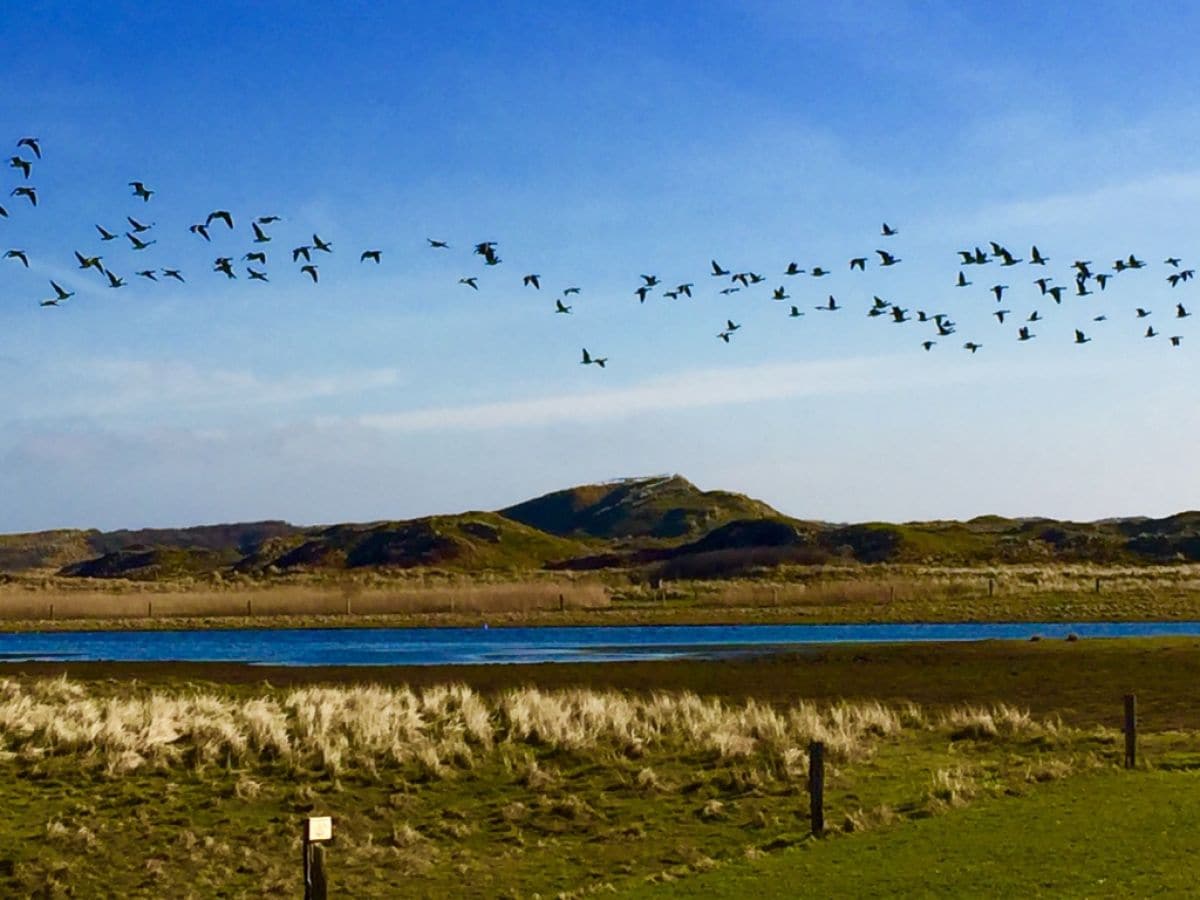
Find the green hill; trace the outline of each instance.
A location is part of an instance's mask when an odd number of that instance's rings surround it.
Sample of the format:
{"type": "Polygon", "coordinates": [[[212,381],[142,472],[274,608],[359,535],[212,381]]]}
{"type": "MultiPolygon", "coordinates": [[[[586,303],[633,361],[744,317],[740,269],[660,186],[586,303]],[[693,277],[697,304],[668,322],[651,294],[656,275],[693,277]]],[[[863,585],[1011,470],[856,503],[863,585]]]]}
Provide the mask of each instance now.
{"type": "Polygon", "coordinates": [[[740,494],[722,491],[702,491],[680,475],[625,479],[601,484],[579,486],[555,492],[500,510],[501,515],[545,532],[558,535],[582,535],[610,539],[648,538],[674,540],[693,538],[727,522],[740,519],[779,517],[779,513],[766,504],[740,494]]]}

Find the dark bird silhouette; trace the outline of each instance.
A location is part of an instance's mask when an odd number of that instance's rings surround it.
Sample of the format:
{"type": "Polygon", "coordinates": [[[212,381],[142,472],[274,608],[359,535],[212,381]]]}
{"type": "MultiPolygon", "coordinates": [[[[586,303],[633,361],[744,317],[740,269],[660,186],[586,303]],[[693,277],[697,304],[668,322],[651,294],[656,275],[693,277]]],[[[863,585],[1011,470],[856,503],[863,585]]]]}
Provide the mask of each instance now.
{"type": "Polygon", "coordinates": [[[275,215],[259,216],[255,221],[257,224],[264,225],[269,225],[277,222],[282,221],[280,217],[275,215]]]}
{"type": "Polygon", "coordinates": [[[131,232],[127,232],[126,235],[130,242],[134,251],[139,251],[147,249],[150,246],[158,242],[157,240],[143,241],[131,232]]]}
{"type": "Polygon", "coordinates": [[[894,236],[899,233],[898,229],[890,227],[885,221],[882,225],[881,232],[882,236],[894,236]]]}
{"type": "Polygon", "coordinates": [[[1076,278],[1076,296],[1090,296],[1093,292],[1087,289],[1087,284],[1085,279],[1081,278],[1076,278]]]}
{"type": "Polygon", "coordinates": [[[964,343],[963,348],[969,350],[973,354],[977,352],[984,345],[971,341],[967,341],[969,342],[964,343]]]}
{"type": "Polygon", "coordinates": [[[18,156],[14,156],[10,158],[9,166],[13,168],[18,168],[22,170],[24,179],[28,179],[32,170],[32,163],[18,156]]]}
{"type": "Polygon", "coordinates": [[[1135,255],[1131,253],[1126,261],[1126,266],[1131,269],[1139,269],[1145,267],[1145,262],[1141,260],[1137,259],[1135,255]]]}
{"type": "Polygon", "coordinates": [[[232,259],[227,257],[220,257],[214,263],[214,270],[222,273],[226,275],[227,279],[236,279],[237,276],[232,267],[232,259]]]}
{"type": "Polygon", "coordinates": [[[529,286],[531,285],[536,289],[540,290],[540,276],[536,274],[528,274],[523,277],[523,286],[529,286]]]}
{"type": "Polygon", "coordinates": [[[265,243],[271,241],[271,237],[265,233],[257,222],[252,222],[251,224],[255,243],[265,243]]]}
{"type": "Polygon", "coordinates": [[[1038,310],[1034,310],[1027,319],[1028,322],[1036,322],[1043,320],[1038,310]]]}
{"type": "Polygon", "coordinates": [[[1003,324],[1006,315],[1010,314],[1012,311],[1005,309],[993,311],[993,314],[998,320],[1000,324],[1003,324]]]}
{"type": "MultiPolygon", "coordinates": [[[[691,290],[694,286],[694,283],[685,283],[677,286],[676,291],[681,294],[690,298],[693,296],[691,290]]],[[[578,293],[578,288],[574,290],[578,293]]]]}
{"type": "Polygon", "coordinates": [[[206,224],[194,224],[189,227],[189,231],[202,237],[207,241],[211,241],[211,239],[206,224]]]}
{"type": "Polygon", "coordinates": [[[32,206],[36,207],[38,203],[37,189],[34,187],[24,186],[20,186],[10,191],[10,196],[24,196],[29,200],[32,206]]]}
{"type": "Polygon", "coordinates": [[[865,265],[868,258],[862,257],[857,257],[850,260],[849,265],[850,270],[852,271],[857,268],[861,271],[865,271],[865,265]]]}
{"type": "Polygon", "coordinates": [[[477,277],[465,277],[459,279],[459,284],[466,285],[478,291],[477,277]]]}
{"type": "Polygon", "coordinates": [[[722,277],[730,274],[729,270],[722,268],[714,258],[711,262],[712,271],[711,273],[712,277],[722,277]]]}
{"type": "Polygon", "coordinates": [[[810,270],[809,274],[813,277],[821,277],[827,275],[828,271],[819,266],[817,266],[810,270]]]}
{"type": "Polygon", "coordinates": [[[318,235],[314,233],[312,236],[312,245],[315,250],[327,253],[332,253],[332,245],[330,242],[326,242],[320,239],[318,235]]]}
{"type": "Polygon", "coordinates": [[[945,337],[951,335],[955,332],[955,328],[952,322],[940,320],[936,322],[939,336],[945,337]]]}
{"type": "Polygon", "coordinates": [[[636,290],[635,293],[638,297],[640,302],[644,303],[647,295],[650,289],[649,286],[643,285],[636,290]]]}
{"type": "Polygon", "coordinates": [[[39,301],[39,307],[58,307],[60,303],[59,299],[55,298],[39,301]]]}
{"type": "Polygon", "coordinates": [[[250,280],[265,282],[269,281],[267,273],[262,271],[256,270],[251,267],[247,267],[247,273],[250,280]]]}
{"type": "Polygon", "coordinates": [[[378,265],[381,261],[381,250],[366,250],[361,253],[360,258],[360,263],[369,260],[373,261],[378,265]]]}
{"type": "Polygon", "coordinates": [[[740,282],[745,287],[749,287],[749,273],[736,273],[731,277],[731,281],[740,282]]]}
{"type": "Polygon", "coordinates": [[[648,275],[642,274],[641,277],[647,287],[652,287],[659,284],[659,280],[657,276],[653,275],[648,275]]]}
{"type": "Polygon", "coordinates": [[[969,286],[974,283],[967,280],[963,272],[961,270],[958,274],[958,278],[956,284],[957,287],[964,287],[969,286]]]}
{"type": "Polygon", "coordinates": [[[9,216],[7,210],[0,204],[0,218],[8,218],[9,216]]]}
{"type": "Polygon", "coordinates": [[[722,331],[717,334],[716,337],[722,340],[727,344],[730,342],[730,333],[726,331],[722,331]]]}
{"type": "Polygon", "coordinates": [[[804,315],[804,313],[798,310],[798,309],[795,305],[791,305],[790,310],[789,317],[795,318],[796,317],[800,317],[804,315]]]}
{"type": "Polygon", "coordinates": [[[1076,260],[1072,263],[1072,267],[1076,269],[1078,277],[1086,278],[1090,278],[1092,274],[1090,270],[1091,261],[1076,260]]]}
{"type": "Polygon", "coordinates": [[[42,156],[39,139],[31,137],[24,137],[17,142],[17,147],[28,147],[34,153],[35,157],[41,160],[42,156]]]}
{"type": "Polygon", "coordinates": [[[130,225],[133,232],[140,234],[150,230],[153,226],[153,224],[147,225],[131,217],[127,217],[127,221],[130,225]]]}
{"type": "MultiPolygon", "coordinates": [[[[563,293],[564,297],[572,295],[577,295],[581,293],[581,288],[572,286],[564,289],[563,293]]],[[[693,285],[689,285],[686,287],[690,287],[693,285]]],[[[689,295],[690,297],[690,290],[689,295]]]]}
{"type": "Polygon", "coordinates": [[[974,264],[983,265],[990,262],[988,255],[978,247],[974,247],[974,264]]]}
{"type": "Polygon", "coordinates": [[[309,275],[315,285],[319,279],[318,272],[318,267],[315,265],[309,264],[301,267],[300,271],[309,275]]]}
{"type": "Polygon", "coordinates": [[[129,182],[128,185],[133,188],[133,195],[141,198],[144,202],[148,202],[155,192],[147,188],[143,182],[139,181],[129,182]]]}
{"type": "Polygon", "coordinates": [[[1093,277],[1103,292],[1106,288],[1107,282],[1113,277],[1111,274],[1103,273],[1098,273],[1093,277]]]}
{"type": "Polygon", "coordinates": [[[1176,318],[1186,318],[1191,316],[1191,314],[1181,303],[1176,305],[1176,318]]]}
{"type": "Polygon", "coordinates": [[[1159,333],[1151,325],[1147,329],[1145,334],[1145,338],[1152,338],[1158,336],[1159,333]]]}
{"type": "Polygon", "coordinates": [[[842,308],[837,303],[833,295],[829,295],[827,304],[815,307],[815,309],[829,311],[836,311],[842,308]]]}
{"type": "Polygon", "coordinates": [[[242,259],[247,262],[256,261],[263,265],[267,265],[267,256],[265,252],[259,251],[255,252],[249,252],[244,255],[242,259]]]}
{"type": "Polygon", "coordinates": [[[894,323],[903,323],[909,321],[907,315],[907,310],[896,306],[892,306],[891,313],[894,323]]]}
{"type": "Polygon", "coordinates": [[[664,297],[674,300],[679,298],[680,292],[676,290],[671,291],[665,291],[663,294],[664,297]]]}
{"type": "Polygon", "coordinates": [[[1034,283],[1039,287],[1040,291],[1043,296],[1047,293],[1048,283],[1054,279],[1042,277],[1035,280],[1034,283]]]}
{"type": "Polygon", "coordinates": [[[1031,251],[1030,264],[1037,265],[1045,265],[1050,259],[1041,255],[1036,245],[1033,245],[1031,251]]]}
{"type": "Polygon", "coordinates": [[[558,314],[570,314],[573,308],[572,306],[564,304],[561,299],[556,299],[555,304],[556,304],[555,313],[558,314]]]}
{"type": "Polygon", "coordinates": [[[224,221],[228,229],[232,230],[234,227],[232,214],[226,210],[216,210],[207,215],[205,225],[210,228],[212,223],[216,218],[224,221]]]}
{"type": "Polygon", "coordinates": [[[804,269],[799,268],[797,262],[791,261],[784,273],[787,276],[792,276],[804,273],[804,269]]]}
{"type": "Polygon", "coordinates": [[[1092,321],[1097,322],[1102,322],[1107,321],[1107,316],[1102,314],[1094,317],[1092,321]]]}
{"type": "Polygon", "coordinates": [[[1019,328],[1018,335],[1018,341],[1027,341],[1037,336],[1032,334],[1027,326],[1023,326],[1019,328]]]}
{"type": "Polygon", "coordinates": [[[1023,259],[1014,257],[1007,249],[1002,247],[997,255],[1002,259],[1001,266],[1013,266],[1022,262],[1023,262],[1023,259]]]}
{"type": "Polygon", "coordinates": [[[79,268],[85,270],[89,268],[95,268],[103,274],[102,257],[98,256],[92,257],[85,257],[76,250],[75,255],[79,263],[79,268]]]}
{"type": "Polygon", "coordinates": [[[292,254],[293,262],[297,262],[301,256],[307,261],[311,263],[311,257],[310,252],[312,248],[306,245],[294,248],[293,247],[292,254]]]}
{"type": "Polygon", "coordinates": [[[108,270],[102,270],[108,279],[110,288],[120,288],[126,285],[125,281],[117,276],[112,272],[108,270]]]}
{"type": "Polygon", "coordinates": [[[587,349],[583,347],[581,364],[588,365],[595,364],[601,368],[605,367],[608,358],[595,358],[591,357],[587,349]]]}
{"type": "Polygon", "coordinates": [[[923,341],[921,345],[926,352],[930,351],[935,346],[936,342],[932,340],[923,341]]]}
{"type": "MultiPolygon", "coordinates": [[[[474,247],[474,254],[486,257],[494,256],[497,245],[497,242],[491,241],[477,243],[474,247]]],[[[444,242],[439,242],[429,241],[435,246],[442,246],[444,242]]]]}
{"type": "Polygon", "coordinates": [[[1180,258],[1173,257],[1169,257],[1164,260],[1164,263],[1173,267],[1178,268],[1181,261],[1180,258]]]}
{"type": "Polygon", "coordinates": [[[164,269],[160,271],[164,277],[172,278],[182,283],[186,282],[180,271],[176,269],[164,269]]]}
{"type": "Polygon", "coordinates": [[[997,302],[1001,302],[1003,292],[1008,289],[1008,285],[998,284],[989,289],[994,295],[997,302]]]}
{"type": "Polygon", "coordinates": [[[880,265],[884,267],[888,267],[897,264],[902,260],[883,250],[876,250],[875,252],[879,255],[881,260],[880,265]]]}
{"type": "Polygon", "coordinates": [[[1182,336],[1171,336],[1169,339],[1172,347],[1179,347],[1181,344],[1182,336]]]}
{"type": "Polygon", "coordinates": [[[1086,336],[1083,331],[1075,328],[1074,336],[1074,343],[1079,344],[1084,344],[1092,340],[1086,336]]]}
{"type": "Polygon", "coordinates": [[[51,280],[50,284],[56,295],[56,299],[60,301],[66,300],[75,295],[75,292],[69,292],[64,289],[55,281],[51,280]]]}
{"type": "Polygon", "coordinates": [[[1166,280],[1169,282],[1172,288],[1176,287],[1185,280],[1180,273],[1175,273],[1168,276],[1166,280]]]}
{"type": "Polygon", "coordinates": [[[29,268],[29,263],[27,255],[24,250],[14,249],[10,249],[5,254],[5,258],[18,260],[23,264],[25,268],[29,268]]]}
{"type": "Polygon", "coordinates": [[[1136,317],[1140,319],[1140,318],[1144,318],[1152,314],[1153,312],[1140,307],[1136,308],[1136,317]]]}
{"type": "Polygon", "coordinates": [[[730,333],[737,331],[741,328],[741,324],[736,324],[731,320],[727,319],[726,326],[726,331],[730,333]]]}
{"type": "Polygon", "coordinates": [[[146,279],[157,282],[157,276],[154,270],[142,270],[135,273],[137,275],[146,279]]]}
{"type": "Polygon", "coordinates": [[[887,310],[892,304],[877,295],[873,297],[873,308],[879,310],[887,310]]]}
{"type": "Polygon", "coordinates": [[[1054,299],[1056,303],[1061,305],[1064,288],[1061,286],[1056,286],[1048,289],[1046,292],[1048,294],[1054,299]]]}
{"type": "MultiPolygon", "coordinates": [[[[448,249],[449,245],[448,242],[427,238],[427,242],[431,248],[440,249],[448,249]]],[[[485,252],[481,255],[487,255],[485,252]]],[[[476,252],[480,252],[477,248],[476,252]]]]}
{"type": "Polygon", "coordinates": [[[790,298],[786,293],[784,287],[781,286],[773,291],[773,299],[777,301],[782,301],[790,298]]]}
{"type": "Polygon", "coordinates": [[[742,288],[734,287],[727,287],[729,288],[722,289],[719,293],[722,295],[730,295],[733,293],[739,292],[742,288]]]}

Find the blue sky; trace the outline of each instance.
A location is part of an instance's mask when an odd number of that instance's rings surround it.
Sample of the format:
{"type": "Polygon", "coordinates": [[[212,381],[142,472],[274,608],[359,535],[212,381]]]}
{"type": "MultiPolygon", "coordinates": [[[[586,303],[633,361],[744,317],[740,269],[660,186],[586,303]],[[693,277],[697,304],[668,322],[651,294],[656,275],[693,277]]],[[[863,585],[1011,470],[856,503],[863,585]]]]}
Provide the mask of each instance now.
{"type": "MultiPolygon", "coordinates": [[[[834,520],[945,518],[991,513],[1085,518],[1170,512],[1200,506],[1200,472],[1186,464],[1200,437],[1196,319],[1172,319],[1176,301],[1200,310],[1197,282],[1170,289],[1164,256],[1200,264],[1194,221],[1199,199],[1197,63],[1186,39],[1200,18],[1187,4],[1089,4],[1074,11],[1033,4],[859,3],[849,12],[803,3],[204,4],[32,3],[0,20],[6,90],[0,97],[0,143],[37,134],[45,151],[32,176],[41,204],[4,196],[0,249],[26,249],[32,267],[0,258],[0,530],[171,525],[272,517],[307,523],[380,519],[504,505],[560,486],[626,475],[678,471],[705,487],[747,491],[796,516],[834,520]],[[1098,271],[1134,251],[1149,267],[1116,277],[1104,293],[1056,307],[1038,296],[1033,266],[968,268],[971,288],[956,289],[956,249],[992,239],[1027,257],[1032,242],[1052,259],[1046,273],[1071,289],[1070,260],[1092,259],[1098,271]],[[213,259],[251,250],[250,218],[280,214],[271,231],[269,285],[210,272],[213,259]],[[959,333],[922,352],[928,326],[865,318],[873,294],[910,308],[951,314],[959,333]],[[97,240],[95,223],[117,231],[128,214],[153,224],[158,243],[143,253],[97,240]],[[335,244],[314,287],[287,256],[315,232],[335,244]],[[1038,339],[1018,345],[1015,321],[996,323],[988,287],[1000,282],[1015,320],[1039,308],[1038,339]],[[725,297],[707,270],[712,257],[729,268],[767,273],[767,284],[725,297]],[[695,299],[634,298],[641,272],[697,285],[695,299]],[[118,291],[74,267],[73,250],[96,253],[133,284],[118,291]],[[236,231],[214,224],[212,245],[186,231],[214,208],[234,211],[236,231]],[[144,266],[182,268],[188,284],[152,284],[132,274],[144,266]],[[477,240],[498,240],[503,264],[488,269],[469,250],[477,240]],[[40,309],[52,278],[78,294],[58,309],[40,309]],[[781,275],[790,260],[832,270],[825,279],[781,275]],[[572,316],[553,314],[554,296],[578,285],[572,316]],[[577,365],[583,345],[611,360],[606,370],[577,365]],[[135,178],[159,192],[147,205],[128,194],[135,178]],[[743,325],[728,346],[715,338],[728,317],[743,325]],[[874,265],[879,246],[905,260],[889,270],[874,265]],[[834,314],[812,309],[832,292],[846,308],[834,314]],[[357,262],[366,248],[383,250],[381,266],[357,262]],[[848,258],[871,256],[866,273],[848,272],[848,258]],[[543,276],[540,293],[520,283],[531,271],[543,276]],[[769,289],[786,284],[790,301],[772,302],[769,289]],[[429,250],[427,236],[450,241],[450,251],[429,250]],[[878,235],[883,220],[901,228],[894,239],[878,235]],[[1095,339],[1074,347],[1076,326],[1095,339]],[[478,274],[478,294],[457,281],[478,274]]],[[[22,177],[1,169],[5,196],[22,177]]]]}

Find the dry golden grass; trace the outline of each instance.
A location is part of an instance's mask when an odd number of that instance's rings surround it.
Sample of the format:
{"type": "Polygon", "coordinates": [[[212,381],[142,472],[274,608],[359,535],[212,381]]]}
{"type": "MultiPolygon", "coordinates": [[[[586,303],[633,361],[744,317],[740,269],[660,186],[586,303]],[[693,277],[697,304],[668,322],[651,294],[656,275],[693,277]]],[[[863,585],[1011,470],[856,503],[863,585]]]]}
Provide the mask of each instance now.
{"type": "Polygon", "coordinates": [[[208,586],[151,585],[126,582],[99,588],[94,580],[68,585],[65,579],[50,579],[44,582],[28,582],[0,586],[0,620],[178,618],[278,616],[393,615],[440,613],[531,613],[546,611],[598,609],[610,606],[609,594],[601,584],[578,581],[497,583],[453,583],[374,585],[351,581],[340,584],[280,584],[238,581],[221,590],[208,586]]]}

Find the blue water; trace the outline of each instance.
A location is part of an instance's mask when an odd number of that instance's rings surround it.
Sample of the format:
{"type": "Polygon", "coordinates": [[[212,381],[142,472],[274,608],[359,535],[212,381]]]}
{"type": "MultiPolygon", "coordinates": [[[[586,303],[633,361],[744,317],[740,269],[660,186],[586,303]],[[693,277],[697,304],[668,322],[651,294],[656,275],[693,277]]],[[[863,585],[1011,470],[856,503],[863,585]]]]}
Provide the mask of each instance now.
{"type": "Polygon", "coordinates": [[[245,630],[40,632],[0,634],[0,661],[184,661],[296,666],[340,665],[355,666],[537,663],[726,658],[838,643],[965,641],[997,639],[1026,640],[1035,635],[1061,639],[1072,633],[1084,638],[1200,636],[1200,622],[1126,622],[1118,623],[998,623],[794,625],[543,627],[520,628],[276,629],[245,630]]]}

